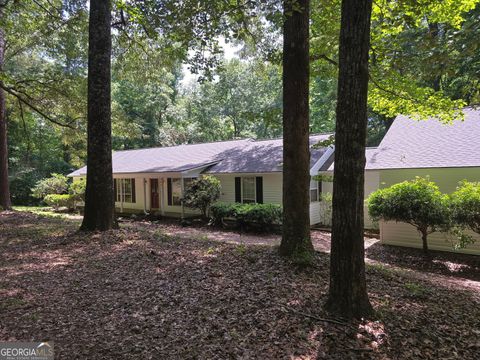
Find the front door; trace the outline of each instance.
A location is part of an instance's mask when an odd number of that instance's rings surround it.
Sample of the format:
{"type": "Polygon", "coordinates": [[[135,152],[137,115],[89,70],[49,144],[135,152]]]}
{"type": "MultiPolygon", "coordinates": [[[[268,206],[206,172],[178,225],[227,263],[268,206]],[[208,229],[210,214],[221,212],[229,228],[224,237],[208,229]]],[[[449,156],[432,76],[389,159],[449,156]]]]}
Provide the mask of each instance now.
{"type": "Polygon", "coordinates": [[[151,208],[156,209],[160,208],[159,207],[159,184],[158,179],[150,179],[151,189],[151,208]]]}

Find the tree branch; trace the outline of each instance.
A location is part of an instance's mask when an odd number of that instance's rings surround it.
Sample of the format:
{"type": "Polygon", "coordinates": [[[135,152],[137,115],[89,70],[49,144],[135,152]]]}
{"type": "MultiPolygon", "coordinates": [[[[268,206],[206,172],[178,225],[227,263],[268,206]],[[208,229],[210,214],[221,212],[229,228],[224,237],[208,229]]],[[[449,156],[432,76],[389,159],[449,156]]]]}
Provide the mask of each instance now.
{"type": "Polygon", "coordinates": [[[338,63],[334,60],[330,58],[324,54],[316,54],[310,56],[310,62],[312,62],[320,60],[325,60],[331,64],[337,67],[338,67],[338,63]]]}
{"type": "Polygon", "coordinates": [[[6,92],[15,97],[19,101],[24,104],[30,108],[38,114],[47,120],[59,126],[69,128],[74,130],[77,128],[73,127],[70,123],[63,123],[56,120],[41,110],[36,106],[25,99],[13,89],[4,85],[3,83],[0,83],[0,87],[6,91],[6,92]]]}

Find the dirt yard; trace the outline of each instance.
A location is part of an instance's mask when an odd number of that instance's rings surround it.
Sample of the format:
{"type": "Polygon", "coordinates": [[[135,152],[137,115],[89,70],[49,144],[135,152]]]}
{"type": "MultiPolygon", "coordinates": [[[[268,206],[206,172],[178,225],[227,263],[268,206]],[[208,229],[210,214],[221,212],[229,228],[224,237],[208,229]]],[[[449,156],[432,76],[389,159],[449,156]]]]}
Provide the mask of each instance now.
{"type": "Polygon", "coordinates": [[[480,352],[480,257],[434,253],[433,261],[426,265],[418,251],[382,246],[373,239],[367,239],[367,278],[370,298],[376,310],[375,318],[346,324],[338,324],[321,320],[330,317],[321,309],[327,295],[329,237],[328,233],[314,232],[314,240],[318,253],[313,267],[299,268],[278,256],[274,245],[279,241],[278,236],[255,236],[198,228],[183,228],[174,224],[122,223],[121,229],[103,234],[78,234],[79,219],[53,218],[22,212],[2,212],[0,218],[0,340],[54,340],[57,359],[477,359],[480,352]]]}

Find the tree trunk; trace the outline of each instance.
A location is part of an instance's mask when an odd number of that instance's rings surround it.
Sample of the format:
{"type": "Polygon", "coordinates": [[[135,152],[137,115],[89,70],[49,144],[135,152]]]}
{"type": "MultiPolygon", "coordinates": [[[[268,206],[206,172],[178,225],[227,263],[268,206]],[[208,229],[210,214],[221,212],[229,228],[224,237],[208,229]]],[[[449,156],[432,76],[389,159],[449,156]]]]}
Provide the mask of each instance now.
{"type": "Polygon", "coordinates": [[[284,7],[285,20],[283,28],[284,34],[283,57],[283,213],[283,233],[279,254],[291,257],[300,261],[304,260],[308,262],[313,252],[313,248],[310,237],[309,204],[310,161],[309,138],[309,8],[310,4],[309,0],[299,0],[294,3],[301,10],[292,10],[292,1],[284,0],[284,7]]]}
{"type": "Polygon", "coordinates": [[[422,237],[422,246],[424,254],[427,255],[429,254],[428,243],[427,241],[428,233],[426,229],[422,229],[421,231],[422,237]]]}
{"type": "MultiPolygon", "coordinates": [[[[8,177],[8,157],[7,134],[6,104],[6,98],[5,91],[0,86],[0,206],[4,209],[11,209],[11,204],[8,177]]],[[[3,71],[5,45],[5,34],[3,29],[0,29],[0,73],[4,72],[3,71]]],[[[3,9],[0,7],[0,20],[3,16],[3,9]]]]}
{"type": "Polygon", "coordinates": [[[368,58],[370,34],[370,23],[372,0],[343,0],[340,38],[338,96],[336,112],[335,157],[333,195],[332,238],[329,297],[326,306],[327,310],[349,318],[367,316],[372,310],[366,290],[363,229],[364,225],[364,183],[365,149],[367,129],[368,58]]]}
{"type": "Polygon", "coordinates": [[[88,107],[87,111],[88,129],[87,168],[87,181],[85,199],[85,212],[81,230],[90,231],[98,230],[103,231],[113,228],[115,224],[114,217],[114,207],[111,142],[111,21],[110,0],[91,0],[90,5],[89,31],[88,72],[88,107]]]}

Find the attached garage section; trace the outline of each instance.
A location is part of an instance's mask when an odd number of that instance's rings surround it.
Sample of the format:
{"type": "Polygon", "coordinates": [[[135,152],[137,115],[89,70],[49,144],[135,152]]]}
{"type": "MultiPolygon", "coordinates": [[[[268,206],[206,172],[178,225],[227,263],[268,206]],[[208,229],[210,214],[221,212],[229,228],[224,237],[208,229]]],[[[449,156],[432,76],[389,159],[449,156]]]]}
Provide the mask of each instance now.
{"type": "MultiPolygon", "coordinates": [[[[414,169],[380,170],[380,187],[387,187],[407,180],[411,180],[418,176],[424,177],[429,176],[431,180],[437,184],[442,192],[446,193],[450,193],[454,191],[460,181],[465,180],[475,182],[480,181],[480,167],[473,167],[469,168],[446,168],[414,169]]],[[[422,244],[420,235],[413,226],[404,223],[390,222],[380,222],[380,228],[381,242],[389,245],[404,246],[416,248],[421,248],[422,244]]],[[[456,240],[446,233],[434,233],[429,235],[429,247],[433,250],[450,251],[454,251],[452,244],[456,240]]],[[[480,255],[480,234],[469,233],[477,240],[474,244],[469,245],[464,249],[456,250],[463,253],[480,255]]]]}

